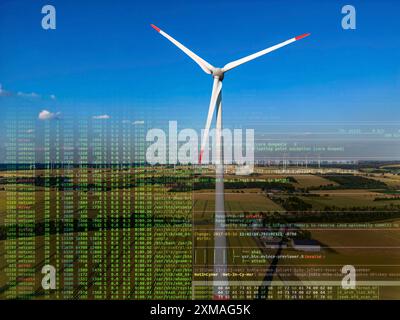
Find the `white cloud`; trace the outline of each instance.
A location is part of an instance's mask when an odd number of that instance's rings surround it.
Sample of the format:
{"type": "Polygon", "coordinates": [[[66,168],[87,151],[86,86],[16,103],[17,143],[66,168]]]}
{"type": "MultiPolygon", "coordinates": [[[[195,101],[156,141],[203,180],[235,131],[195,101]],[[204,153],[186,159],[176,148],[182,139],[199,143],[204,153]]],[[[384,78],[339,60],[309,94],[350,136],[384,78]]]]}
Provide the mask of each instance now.
{"type": "Polygon", "coordinates": [[[122,123],[126,124],[139,125],[143,125],[144,123],[144,121],[142,120],[134,120],[136,121],[126,120],[127,119],[123,120],[122,119],[122,123]]]}
{"type": "Polygon", "coordinates": [[[110,119],[110,116],[106,114],[102,114],[104,115],[99,115],[91,117],[95,120],[105,120],[110,119]]]}
{"type": "MultiPolygon", "coordinates": [[[[41,95],[39,94],[34,92],[28,93],[20,91],[16,92],[17,93],[13,92],[4,90],[1,83],[0,84],[0,96],[16,96],[24,98],[41,98],[41,95]]],[[[56,96],[53,94],[52,94],[48,97],[52,100],[56,100],[56,96]]]]}
{"type": "Polygon", "coordinates": [[[43,121],[48,120],[49,120],[57,118],[60,114],[59,112],[55,113],[53,113],[47,110],[43,110],[39,113],[38,118],[38,119],[43,121]]]}
{"type": "Polygon", "coordinates": [[[29,93],[19,92],[18,91],[17,95],[22,97],[35,98],[39,98],[40,96],[40,95],[34,92],[29,93]]]}

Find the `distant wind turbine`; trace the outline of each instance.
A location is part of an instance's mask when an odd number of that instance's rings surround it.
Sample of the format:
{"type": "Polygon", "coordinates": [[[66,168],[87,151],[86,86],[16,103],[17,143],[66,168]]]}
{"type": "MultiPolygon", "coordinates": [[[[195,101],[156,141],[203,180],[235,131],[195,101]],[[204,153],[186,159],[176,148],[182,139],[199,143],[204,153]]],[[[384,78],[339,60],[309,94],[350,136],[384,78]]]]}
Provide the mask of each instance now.
{"type": "Polygon", "coordinates": [[[218,104],[216,119],[215,146],[215,153],[216,157],[215,162],[216,167],[215,218],[215,230],[221,235],[215,237],[214,246],[214,271],[217,275],[214,279],[214,299],[229,299],[228,279],[226,275],[227,271],[226,239],[225,234],[224,186],[224,172],[222,152],[222,142],[221,138],[222,128],[222,83],[225,73],[241,65],[285,46],[310,35],[310,33],[303,34],[273,46],[227,64],[222,68],[218,68],[213,66],[156,26],[151,23],[151,27],[174,44],[196,62],[205,73],[213,75],[213,85],[206,123],[201,144],[199,159],[199,164],[201,164],[205,147],[207,143],[212,119],[215,108],[218,104]]]}

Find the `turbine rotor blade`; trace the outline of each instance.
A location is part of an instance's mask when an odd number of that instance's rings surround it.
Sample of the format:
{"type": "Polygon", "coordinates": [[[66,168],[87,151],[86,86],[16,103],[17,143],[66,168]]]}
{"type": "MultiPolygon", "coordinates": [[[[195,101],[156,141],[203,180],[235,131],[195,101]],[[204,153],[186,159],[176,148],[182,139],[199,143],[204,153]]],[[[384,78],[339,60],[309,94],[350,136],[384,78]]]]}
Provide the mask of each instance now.
{"type": "Polygon", "coordinates": [[[225,72],[237,67],[238,66],[245,63],[276,50],[287,45],[304,38],[310,35],[310,33],[308,33],[293,38],[268,48],[255,53],[240,59],[234,61],[227,64],[223,67],[223,71],[225,72]]]}
{"type": "Polygon", "coordinates": [[[215,77],[214,79],[212,93],[211,97],[210,102],[205,128],[202,139],[200,152],[199,159],[199,164],[201,164],[202,159],[204,151],[204,149],[208,140],[209,133],[212,119],[216,105],[218,98],[219,95],[222,89],[222,82],[219,78],[215,77]]]}
{"type": "Polygon", "coordinates": [[[151,24],[151,27],[157,31],[159,33],[170,41],[185,53],[201,67],[203,71],[207,73],[207,74],[211,74],[212,72],[215,68],[210,64],[206,61],[198,56],[179,42],[166,33],[155,25],[151,24]]]}

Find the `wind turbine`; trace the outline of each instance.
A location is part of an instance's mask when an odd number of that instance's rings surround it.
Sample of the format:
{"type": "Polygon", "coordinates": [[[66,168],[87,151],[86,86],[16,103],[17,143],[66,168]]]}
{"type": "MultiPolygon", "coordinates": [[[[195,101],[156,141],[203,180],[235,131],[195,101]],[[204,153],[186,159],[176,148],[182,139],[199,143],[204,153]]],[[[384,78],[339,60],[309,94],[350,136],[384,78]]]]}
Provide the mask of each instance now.
{"type": "Polygon", "coordinates": [[[227,271],[226,241],[225,232],[224,188],[224,174],[221,133],[222,131],[222,83],[225,73],[241,65],[285,46],[306,37],[310,35],[310,33],[300,35],[255,53],[229,63],[222,68],[215,67],[200,57],[169,35],[155,25],[151,24],[151,27],[175,45],[196,62],[205,73],[212,75],[213,79],[213,84],[211,96],[205,128],[202,139],[199,160],[199,164],[201,164],[206,144],[207,144],[211,123],[215,108],[218,105],[216,116],[215,147],[216,182],[215,203],[215,231],[218,231],[220,236],[216,236],[214,242],[214,271],[217,275],[214,279],[214,290],[213,295],[214,299],[229,299],[228,279],[226,275],[227,271]]]}

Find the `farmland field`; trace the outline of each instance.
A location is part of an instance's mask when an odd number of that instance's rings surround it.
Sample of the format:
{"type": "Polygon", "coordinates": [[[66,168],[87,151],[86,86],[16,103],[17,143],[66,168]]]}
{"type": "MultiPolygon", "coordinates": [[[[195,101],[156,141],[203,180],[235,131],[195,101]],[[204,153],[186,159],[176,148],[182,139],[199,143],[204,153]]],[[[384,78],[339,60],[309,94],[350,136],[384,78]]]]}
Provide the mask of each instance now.
{"type": "MultiPolygon", "coordinates": [[[[215,196],[212,170],[208,168],[194,170],[189,165],[175,168],[91,168],[67,170],[1,171],[0,201],[0,298],[24,297],[37,298],[129,298],[162,299],[168,297],[190,298],[194,294],[198,297],[209,298],[215,255],[215,196]],[[41,288],[41,268],[45,263],[55,265],[59,281],[57,290],[46,292],[41,288]]],[[[384,298],[393,299],[400,298],[400,286],[392,285],[400,280],[400,239],[399,234],[400,202],[397,195],[397,175],[381,177],[359,172],[356,177],[348,174],[333,174],[331,168],[328,174],[262,173],[248,177],[229,174],[226,178],[225,201],[226,227],[226,256],[233,298],[278,297],[275,287],[292,283],[294,287],[316,283],[327,283],[341,280],[340,266],[350,264],[360,269],[359,279],[366,282],[383,281],[378,290],[384,298]],[[320,248],[317,252],[309,252],[296,246],[298,240],[311,241],[320,248]],[[244,292],[240,284],[252,284],[244,292]],[[271,289],[264,288],[264,282],[271,282],[271,289]],[[360,182],[365,183],[359,188],[350,187],[360,182]],[[378,215],[383,212],[390,213],[390,217],[378,215]],[[359,213],[366,217],[359,221],[359,213]]]]}

